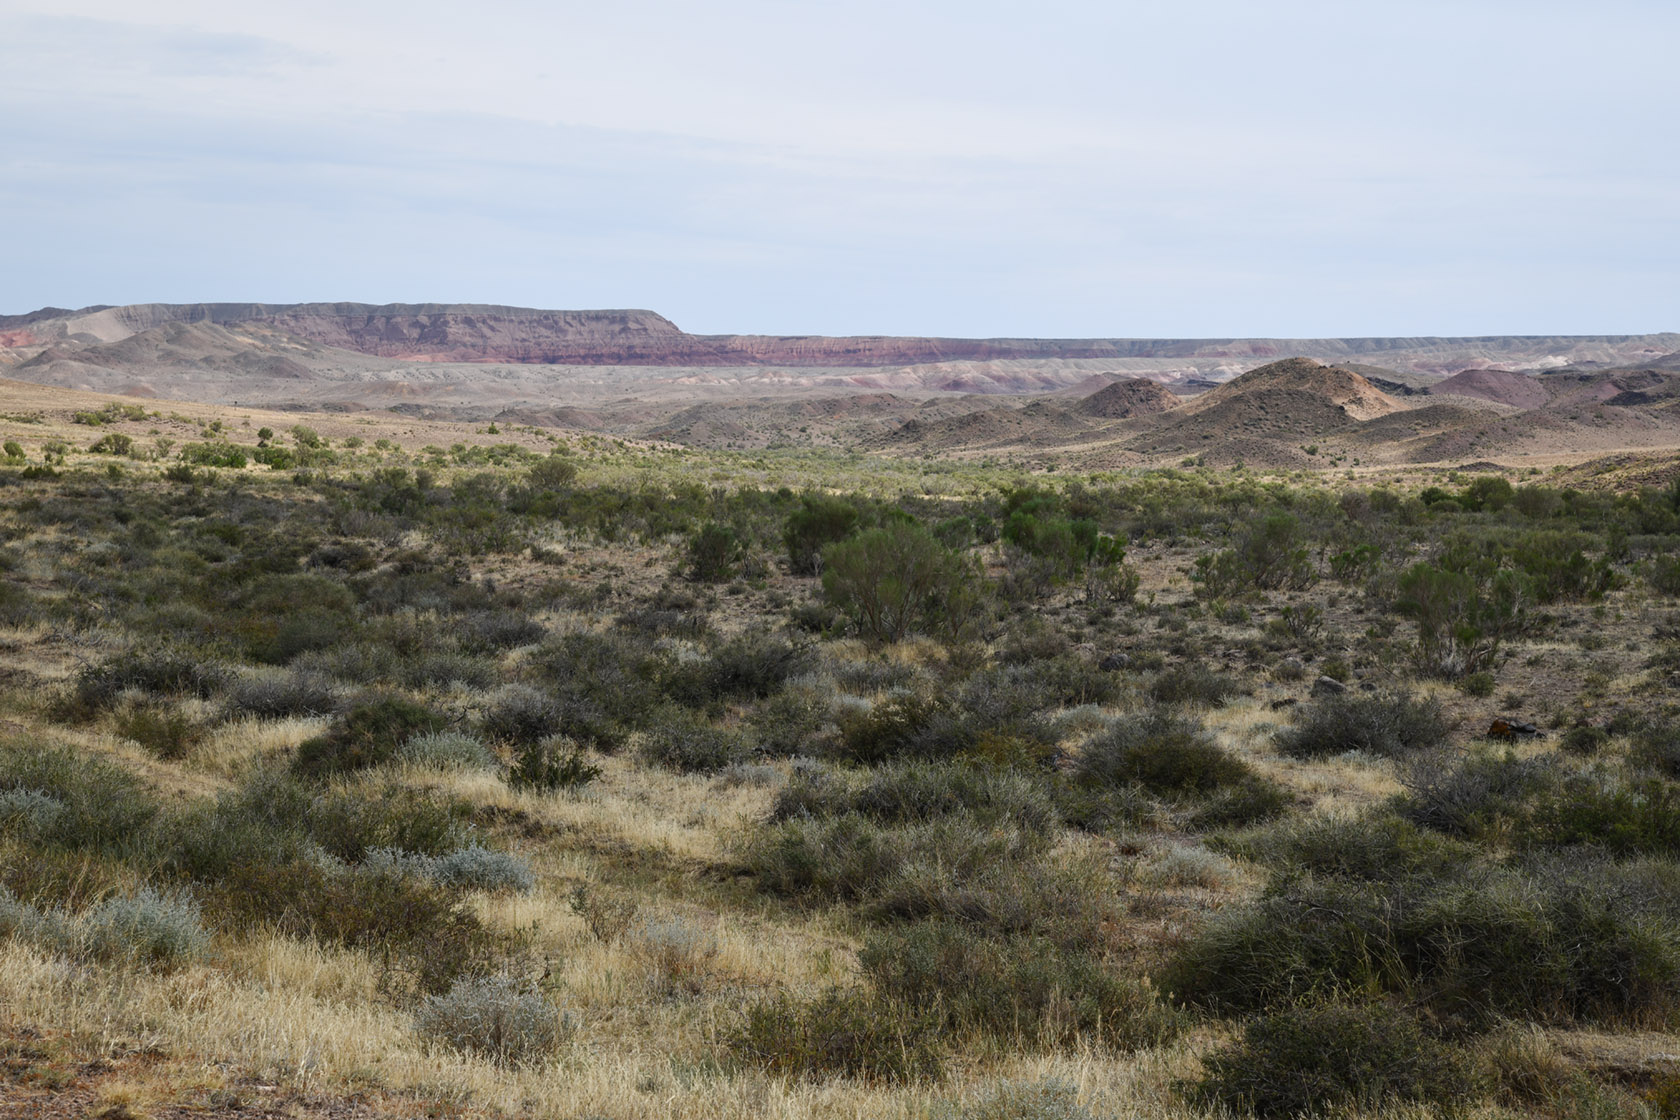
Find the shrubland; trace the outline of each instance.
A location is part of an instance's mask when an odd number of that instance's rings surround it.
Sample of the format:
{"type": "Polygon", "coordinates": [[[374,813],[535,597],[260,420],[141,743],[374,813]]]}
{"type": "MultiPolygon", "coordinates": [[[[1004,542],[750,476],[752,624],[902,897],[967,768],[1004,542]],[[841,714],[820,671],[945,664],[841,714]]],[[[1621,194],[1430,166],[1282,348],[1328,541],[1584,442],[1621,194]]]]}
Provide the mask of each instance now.
{"type": "MultiPolygon", "coordinates": [[[[449,448],[340,438],[294,423],[256,440],[231,423],[183,447],[7,448],[0,485],[0,1025],[43,1077],[75,1078],[96,1056],[145,1048],[173,1062],[148,1090],[166,1103],[256,1080],[434,1114],[580,1116],[1670,1115],[1680,1072],[1654,1058],[1680,1024],[1680,742],[1672,732],[1680,624],[1671,568],[1680,506],[1667,491],[1607,492],[1441,474],[1365,481],[1193,469],[1062,476],[836,455],[695,453],[540,435],[449,448]]],[[[111,430],[148,421],[90,412],[111,430]]]]}

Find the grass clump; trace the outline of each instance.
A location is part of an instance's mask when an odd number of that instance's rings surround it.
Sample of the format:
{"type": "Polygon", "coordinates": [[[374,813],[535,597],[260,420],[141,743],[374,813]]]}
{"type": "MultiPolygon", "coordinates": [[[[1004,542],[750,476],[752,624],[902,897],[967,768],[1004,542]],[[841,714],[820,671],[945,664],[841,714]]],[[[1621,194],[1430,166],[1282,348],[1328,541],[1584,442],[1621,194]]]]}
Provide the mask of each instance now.
{"type": "Polygon", "coordinates": [[[489,739],[517,747],[538,742],[561,732],[562,720],[560,709],[551,698],[530,687],[516,684],[506,686],[496,692],[480,718],[480,731],[489,739]]]}
{"type": "Polygon", "coordinates": [[[1241,687],[1235,679],[1201,665],[1187,664],[1163,670],[1148,685],[1148,694],[1156,704],[1213,707],[1219,707],[1241,693],[1241,687]]]}
{"type": "Polygon", "coordinates": [[[596,939],[603,943],[613,943],[625,934],[641,908],[634,898],[606,895],[586,884],[577,884],[568,897],[569,905],[579,916],[596,939]]]}
{"type": "Polygon", "coordinates": [[[1075,772],[1085,784],[1107,786],[1140,785],[1156,793],[1208,793],[1249,778],[1252,772],[1242,761],[1223,749],[1204,729],[1199,720],[1157,709],[1135,717],[1120,720],[1082,745],[1075,772]]]}
{"type": "Polygon", "coordinates": [[[142,704],[128,709],[117,716],[115,726],[120,735],[135,742],[156,758],[166,761],[179,761],[206,738],[206,728],[177,706],[142,704]]]}
{"type": "Polygon", "coordinates": [[[1438,702],[1398,693],[1345,693],[1319,698],[1307,706],[1299,722],[1276,737],[1277,750],[1288,757],[1299,759],[1319,759],[1358,750],[1377,757],[1398,758],[1438,747],[1445,741],[1448,729],[1438,702]]]}
{"type": "Polygon", "coordinates": [[[861,968],[876,991],[921,1007],[936,1008],[945,1031],[982,1036],[1004,1047],[1064,1046],[1082,1038],[1122,1050],[1161,1043],[1175,1034],[1176,1018],[1146,985],[1124,978],[1085,951],[1065,948],[1037,937],[988,938],[954,921],[931,921],[873,934],[859,955],[861,968]]]}
{"type": "Polygon", "coordinates": [[[116,960],[156,967],[175,967],[202,956],[210,938],[203,925],[200,907],[192,898],[180,894],[162,893],[145,886],[132,894],[109,897],[85,912],[80,921],[80,934],[91,957],[108,961],[116,960]]]}
{"type": "Polygon", "coordinates": [[[0,745],[0,824],[26,833],[34,843],[74,850],[120,855],[136,847],[146,826],[158,814],[158,803],[133,774],[102,759],[87,757],[65,747],[46,747],[20,738],[0,745]]]}
{"type": "Polygon", "coordinates": [[[334,680],[324,673],[301,669],[261,671],[238,677],[231,682],[224,695],[224,703],[229,714],[266,718],[307,717],[331,715],[339,709],[341,703],[334,680]]]}
{"type": "Polygon", "coordinates": [[[982,823],[1009,823],[1033,832],[1047,832],[1059,821],[1046,784],[1029,775],[954,762],[905,761],[886,765],[865,775],[815,768],[798,773],[779,794],[770,814],[775,821],[803,816],[828,818],[853,811],[875,822],[888,825],[930,821],[962,813],[982,823]]]}
{"type": "Polygon", "coordinates": [[[601,775],[603,768],[591,762],[580,746],[563,738],[552,738],[525,745],[519,749],[509,770],[508,781],[516,788],[551,792],[582,789],[601,775]]]}
{"type": "Polygon", "coordinates": [[[1084,743],[1074,764],[1071,787],[1063,792],[1063,811],[1072,822],[1088,827],[1101,827],[1147,814],[1146,798],[1164,798],[1178,807],[1190,828],[1241,826],[1274,817],[1287,807],[1289,798],[1282,788],[1256,774],[1247,764],[1220,746],[1195,717],[1156,707],[1136,716],[1123,717],[1084,743]]]}
{"type": "Polygon", "coordinates": [[[408,739],[396,753],[397,761],[416,767],[443,771],[452,770],[494,770],[498,764],[495,754],[476,738],[459,732],[445,731],[418,735],[408,739]]]}
{"type": "Polygon", "coordinates": [[[61,909],[45,910],[17,899],[8,888],[0,885],[0,940],[12,936],[52,952],[98,962],[169,970],[202,957],[210,941],[198,904],[189,896],[176,892],[161,892],[147,885],[126,893],[108,896],[76,915],[61,909]]]}
{"type": "Polygon", "coordinates": [[[813,1000],[801,1000],[785,994],[749,1006],[727,1044],[734,1057],[776,1076],[799,1077],[844,1075],[866,1081],[899,1082],[942,1077],[943,1057],[938,1044],[937,1020],[931,1013],[864,993],[832,988],[813,1000]]]}
{"type": "Polygon", "coordinates": [[[749,757],[752,753],[749,741],[738,732],[718,727],[703,719],[681,710],[666,709],[665,717],[644,733],[640,754],[643,763],[685,773],[716,773],[749,757]]]}
{"type": "Polygon", "coordinates": [[[306,741],[300,745],[293,761],[293,771],[301,777],[319,779],[364,769],[390,761],[405,743],[416,736],[442,732],[448,723],[441,714],[422,704],[396,694],[379,694],[355,704],[335,722],[326,734],[306,741]]]}
{"type": "Polygon", "coordinates": [[[530,891],[535,884],[535,878],[527,862],[506,853],[475,844],[439,855],[429,855],[392,848],[374,848],[366,853],[363,865],[370,872],[418,876],[444,887],[465,890],[524,893],[530,891]]]}
{"type": "Polygon", "coordinates": [[[1430,1105],[1450,1111],[1477,1093],[1478,1080],[1469,1058],[1428,1034],[1414,1016],[1395,1008],[1375,1008],[1336,1004],[1293,1009],[1258,1019],[1246,1025],[1241,1038],[1204,1058],[1202,1078],[1184,1087],[1192,1101],[1264,1118],[1335,1114],[1404,1102],[1430,1105]]]}
{"type": "Polygon", "coordinates": [[[428,997],[416,1016],[415,1030],[422,1038],[440,1043],[458,1051],[484,1056],[501,1065],[532,1065],[553,1056],[570,1031],[570,1025],[541,994],[509,977],[486,976],[457,979],[444,994],[428,997]]]}
{"type": "Polygon", "coordinates": [[[1054,1078],[1035,1081],[1004,1081],[985,1090],[966,1103],[943,1101],[936,1105],[932,1113],[933,1120],[1097,1120],[1096,1115],[1079,1104],[1077,1086],[1054,1078]]]}
{"type": "Polygon", "coordinates": [[[72,691],[55,714],[70,720],[85,720],[112,706],[127,692],[139,692],[149,696],[170,698],[187,696],[206,699],[217,693],[227,680],[227,670],[184,651],[167,649],[131,652],[85,668],[78,674],[72,691]]]}
{"type": "Polygon", "coordinates": [[[623,940],[632,956],[647,969],[654,990],[662,995],[693,994],[701,991],[712,962],[719,952],[719,942],[713,933],[677,917],[654,917],[643,921],[623,935],[623,940]]]}
{"type": "Polygon", "coordinates": [[[1375,883],[1306,878],[1275,884],[1256,904],[1220,913],[1169,962],[1161,986],[1194,1003],[1224,1012],[1272,1011],[1304,999],[1327,999],[1381,992],[1406,1000],[1442,1020],[1479,1028],[1503,1017],[1548,1022],[1657,1023],[1670,1021],[1680,1009],[1680,936],[1657,891],[1632,889],[1615,875],[1573,870],[1547,873],[1479,865],[1444,877],[1426,874],[1375,883]]]}

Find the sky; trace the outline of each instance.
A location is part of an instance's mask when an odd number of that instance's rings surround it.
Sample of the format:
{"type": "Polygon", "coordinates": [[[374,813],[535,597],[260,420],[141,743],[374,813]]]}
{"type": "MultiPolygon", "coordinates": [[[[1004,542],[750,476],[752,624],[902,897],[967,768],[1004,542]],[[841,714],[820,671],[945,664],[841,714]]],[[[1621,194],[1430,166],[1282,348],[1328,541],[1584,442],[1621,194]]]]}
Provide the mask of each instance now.
{"type": "Polygon", "coordinates": [[[174,0],[0,0],[0,312],[142,302],[472,302],[560,308],[650,308],[694,332],[1076,337],[1279,337],[1636,333],[1680,329],[1679,5],[1669,0],[1407,0],[1213,0],[1003,3],[986,0],[665,0],[289,1],[281,6],[174,0]]]}

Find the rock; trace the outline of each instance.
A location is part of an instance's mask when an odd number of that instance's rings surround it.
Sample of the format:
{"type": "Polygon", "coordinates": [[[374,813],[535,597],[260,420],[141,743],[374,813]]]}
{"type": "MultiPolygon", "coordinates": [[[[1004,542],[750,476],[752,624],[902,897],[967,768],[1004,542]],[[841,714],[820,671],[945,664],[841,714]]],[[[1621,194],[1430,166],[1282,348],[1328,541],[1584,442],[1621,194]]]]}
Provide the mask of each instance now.
{"type": "Polygon", "coordinates": [[[1534,724],[1500,717],[1494,720],[1486,733],[1487,738],[1507,741],[1537,736],[1541,733],[1534,724]]]}
{"type": "Polygon", "coordinates": [[[1286,697],[1271,702],[1270,706],[1271,710],[1276,711],[1283,710],[1294,706],[1298,704],[1298,700],[1293,697],[1286,697]]]}
{"type": "Polygon", "coordinates": [[[1280,663],[1279,669],[1282,673],[1298,678],[1305,675],[1306,670],[1305,665],[1301,659],[1296,657],[1286,657],[1280,663]]]}
{"type": "Polygon", "coordinates": [[[1346,687],[1343,683],[1328,676],[1320,675],[1312,686],[1312,693],[1317,696],[1340,695],[1346,691],[1346,687]]]}
{"type": "Polygon", "coordinates": [[[1099,669],[1106,671],[1118,671],[1128,668],[1131,663],[1130,656],[1122,652],[1116,652],[1103,657],[1098,663],[1099,669]]]}

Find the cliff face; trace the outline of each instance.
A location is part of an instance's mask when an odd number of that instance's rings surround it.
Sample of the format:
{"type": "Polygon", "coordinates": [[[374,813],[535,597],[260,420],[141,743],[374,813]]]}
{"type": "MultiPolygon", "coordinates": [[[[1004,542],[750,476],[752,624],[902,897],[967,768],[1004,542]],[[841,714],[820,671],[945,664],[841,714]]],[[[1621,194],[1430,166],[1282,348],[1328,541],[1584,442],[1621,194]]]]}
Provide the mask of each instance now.
{"type": "Polygon", "coordinates": [[[437,362],[487,362],[571,364],[663,364],[687,349],[690,337],[656,313],[637,310],[591,311],[543,311],[490,307],[364,307],[357,305],[308,306],[273,310],[259,320],[291,335],[324,345],[382,357],[437,362]]]}

